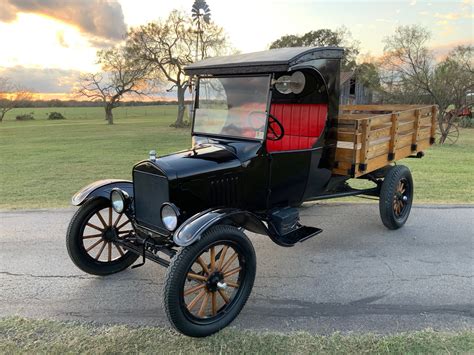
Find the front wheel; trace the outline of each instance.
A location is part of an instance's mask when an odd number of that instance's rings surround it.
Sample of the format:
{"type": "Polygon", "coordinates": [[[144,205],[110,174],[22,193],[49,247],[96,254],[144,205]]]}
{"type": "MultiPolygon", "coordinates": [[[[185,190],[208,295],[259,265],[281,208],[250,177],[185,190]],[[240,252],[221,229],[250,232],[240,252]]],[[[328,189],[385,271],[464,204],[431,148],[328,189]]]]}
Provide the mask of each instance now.
{"type": "Polygon", "coordinates": [[[256,258],[254,248],[246,235],[237,228],[232,226],[214,226],[207,231],[197,243],[181,249],[172,260],[167,272],[164,288],[164,306],[170,323],[180,332],[188,336],[201,337],[211,335],[231,323],[236,317],[244,306],[252,290],[256,271],[256,258]]]}
{"type": "Polygon", "coordinates": [[[134,230],[129,219],[125,214],[118,214],[114,212],[108,199],[102,198],[96,198],[87,201],[82,205],[73,217],[71,221],[67,232],[66,243],[69,256],[76,266],[85,272],[96,275],[109,275],[123,270],[132,264],[137,260],[138,255],[124,249],[113,241],[124,237],[134,230]]]}
{"type": "Polygon", "coordinates": [[[397,165],[389,169],[385,176],[381,189],[379,203],[379,209],[381,218],[384,225],[389,229],[393,230],[401,228],[406,222],[410,213],[413,199],[413,193],[414,189],[413,184],[413,180],[409,169],[405,166],[401,165],[397,165]]]}

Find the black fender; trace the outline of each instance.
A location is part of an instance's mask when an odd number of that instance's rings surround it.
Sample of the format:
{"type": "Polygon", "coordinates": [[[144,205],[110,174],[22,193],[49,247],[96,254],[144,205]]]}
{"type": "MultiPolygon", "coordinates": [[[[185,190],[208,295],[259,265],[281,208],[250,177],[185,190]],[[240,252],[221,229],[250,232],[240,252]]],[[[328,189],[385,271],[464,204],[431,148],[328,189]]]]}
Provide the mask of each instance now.
{"type": "Polygon", "coordinates": [[[123,190],[128,193],[130,197],[133,197],[133,181],[114,179],[108,179],[96,181],[86,186],[77,192],[72,198],[72,204],[76,206],[80,206],[86,201],[92,198],[97,197],[104,197],[109,199],[110,193],[113,188],[119,188],[123,190]]]}
{"type": "Polygon", "coordinates": [[[234,208],[219,208],[215,209],[209,209],[192,216],[180,225],[173,235],[173,242],[179,246],[188,246],[199,240],[204,232],[214,225],[225,224],[244,228],[252,232],[260,234],[268,235],[272,237],[271,233],[259,217],[252,213],[247,211],[234,208]]]}

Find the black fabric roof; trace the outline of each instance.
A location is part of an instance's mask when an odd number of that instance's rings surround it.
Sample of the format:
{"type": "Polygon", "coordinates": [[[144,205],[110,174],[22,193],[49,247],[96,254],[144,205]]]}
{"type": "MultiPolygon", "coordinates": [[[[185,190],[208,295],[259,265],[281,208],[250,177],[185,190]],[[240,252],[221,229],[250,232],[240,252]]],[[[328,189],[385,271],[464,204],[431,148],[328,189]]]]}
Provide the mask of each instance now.
{"type": "Polygon", "coordinates": [[[278,71],[285,71],[294,65],[317,59],[341,59],[343,54],[343,49],[338,47],[291,47],[289,48],[283,48],[251,53],[209,58],[192,64],[184,68],[185,72],[190,75],[197,74],[209,74],[258,73],[278,71]]]}

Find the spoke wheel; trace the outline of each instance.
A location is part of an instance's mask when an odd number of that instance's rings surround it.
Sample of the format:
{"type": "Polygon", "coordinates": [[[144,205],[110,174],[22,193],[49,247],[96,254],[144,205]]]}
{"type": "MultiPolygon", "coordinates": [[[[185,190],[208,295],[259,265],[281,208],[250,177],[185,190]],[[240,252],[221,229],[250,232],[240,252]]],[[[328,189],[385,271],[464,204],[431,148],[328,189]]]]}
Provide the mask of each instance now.
{"type": "Polygon", "coordinates": [[[209,335],[218,331],[230,323],[238,314],[249,297],[255,277],[255,255],[253,247],[247,237],[235,227],[227,226],[215,226],[208,230],[199,241],[192,245],[181,249],[172,260],[168,270],[165,284],[164,303],[168,317],[172,325],[179,331],[187,335],[200,337],[209,335]]]}
{"type": "Polygon", "coordinates": [[[379,207],[381,217],[385,226],[390,229],[397,229],[403,226],[406,222],[410,213],[413,199],[413,182],[410,171],[407,167],[401,165],[397,165],[388,170],[383,182],[380,194],[379,207]]]}
{"type": "Polygon", "coordinates": [[[234,249],[232,244],[224,242],[221,244],[215,244],[196,258],[187,275],[183,291],[184,302],[190,315],[199,319],[208,319],[212,317],[219,317],[225,310],[226,306],[230,304],[238,291],[243,271],[239,251],[234,249]]]}
{"type": "Polygon", "coordinates": [[[124,249],[114,241],[124,237],[133,231],[132,225],[126,214],[118,214],[111,208],[109,199],[99,198],[87,202],[81,206],[72,219],[68,229],[67,238],[67,244],[68,252],[73,262],[82,270],[89,273],[99,275],[105,275],[114,273],[122,270],[130,265],[136,260],[138,256],[124,249]]]}

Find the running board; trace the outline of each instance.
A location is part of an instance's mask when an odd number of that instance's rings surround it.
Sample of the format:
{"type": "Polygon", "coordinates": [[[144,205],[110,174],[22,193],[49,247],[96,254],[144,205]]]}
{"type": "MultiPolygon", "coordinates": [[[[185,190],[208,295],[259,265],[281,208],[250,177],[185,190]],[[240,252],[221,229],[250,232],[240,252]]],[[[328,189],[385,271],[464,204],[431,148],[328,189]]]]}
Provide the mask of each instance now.
{"type": "Polygon", "coordinates": [[[315,227],[307,226],[302,226],[297,229],[289,233],[282,236],[274,236],[275,239],[277,239],[279,245],[290,247],[295,245],[296,243],[305,241],[312,237],[313,237],[321,233],[323,230],[315,227]]]}

